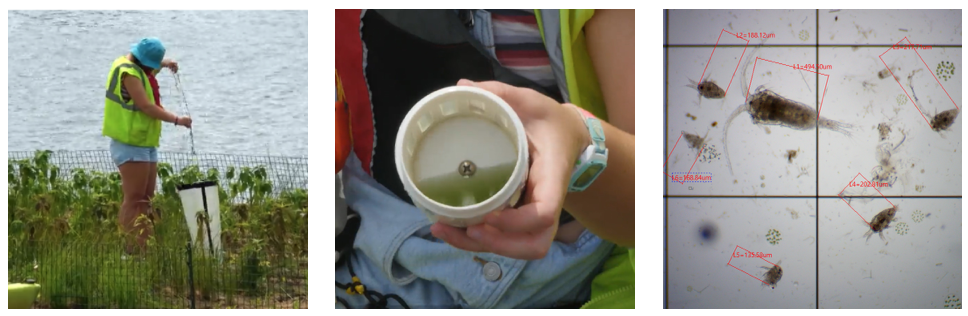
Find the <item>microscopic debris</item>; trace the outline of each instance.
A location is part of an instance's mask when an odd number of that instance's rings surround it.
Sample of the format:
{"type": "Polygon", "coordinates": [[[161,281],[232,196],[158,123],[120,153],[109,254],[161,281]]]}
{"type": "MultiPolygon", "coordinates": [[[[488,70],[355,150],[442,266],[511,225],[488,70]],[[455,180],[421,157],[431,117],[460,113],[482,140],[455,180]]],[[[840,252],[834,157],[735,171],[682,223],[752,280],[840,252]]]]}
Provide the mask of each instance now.
{"type": "Polygon", "coordinates": [[[880,140],[883,141],[887,139],[888,135],[891,131],[890,125],[886,123],[879,123],[877,127],[880,136],[880,140]]]}
{"type": "Polygon", "coordinates": [[[761,183],[760,187],[761,185],[761,188],[765,188],[765,183],[761,183]]]}
{"type": "Polygon", "coordinates": [[[763,180],[765,180],[765,175],[761,175],[760,179],[763,180]]]}
{"type": "Polygon", "coordinates": [[[687,292],[692,292],[693,289],[692,286],[687,286],[687,292]]]}
{"type": "Polygon", "coordinates": [[[798,150],[787,150],[787,152],[785,156],[788,160],[788,163],[792,163],[792,160],[797,156],[798,150]]]}
{"type": "Polygon", "coordinates": [[[903,28],[900,28],[898,29],[899,31],[908,32],[908,30],[903,28]]]}
{"type": "Polygon", "coordinates": [[[697,118],[697,117],[689,113],[686,113],[686,117],[693,119],[691,120],[696,120],[697,118]]]}

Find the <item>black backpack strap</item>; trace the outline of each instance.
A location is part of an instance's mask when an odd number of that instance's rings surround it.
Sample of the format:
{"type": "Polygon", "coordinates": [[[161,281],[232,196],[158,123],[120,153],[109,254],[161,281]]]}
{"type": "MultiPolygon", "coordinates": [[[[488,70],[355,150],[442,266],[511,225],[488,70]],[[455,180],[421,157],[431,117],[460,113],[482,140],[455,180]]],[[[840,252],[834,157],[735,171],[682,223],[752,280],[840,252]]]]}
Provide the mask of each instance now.
{"type": "Polygon", "coordinates": [[[338,267],[345,262],[349,257],[349,255],[353,250],[354,241],[361,224],[361,218],[358,213],[347,206],[347,216],[344,228],[336,238],[336,251],[337,255],[336,266],[338,267]]]}

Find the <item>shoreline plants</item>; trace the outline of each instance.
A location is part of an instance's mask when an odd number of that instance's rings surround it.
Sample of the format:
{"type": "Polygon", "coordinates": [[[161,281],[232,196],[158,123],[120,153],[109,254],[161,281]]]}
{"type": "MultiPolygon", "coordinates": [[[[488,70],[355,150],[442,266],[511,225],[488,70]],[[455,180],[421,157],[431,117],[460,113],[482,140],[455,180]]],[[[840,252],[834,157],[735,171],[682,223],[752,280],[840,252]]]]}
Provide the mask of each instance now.
{"type": "Polygon", "coordinates": [[[195,164],[176,171],[168,163],[158,163],[159,190],[151,201],[152,215],[148,220],[154,228],[144,255],[129,258],[122,253],[123,238],[118,225],[118,214],[122,199],[119,174],[78,169],[64,170],[50,163],[51,151],[37,151],[32,159],[8,160],[8,283],[31,278],[41,285],[41,297],[35,307],[46,308],[218,308],[308,308],[308,192],[304,189],[293,189],[275,193],[265,166],[202,170],[195,164]],[[221,251],[213,255],[206,253],[200,243],[192,244],[176,186],[201,181],[218,181],[221,225],[221,251]]]}

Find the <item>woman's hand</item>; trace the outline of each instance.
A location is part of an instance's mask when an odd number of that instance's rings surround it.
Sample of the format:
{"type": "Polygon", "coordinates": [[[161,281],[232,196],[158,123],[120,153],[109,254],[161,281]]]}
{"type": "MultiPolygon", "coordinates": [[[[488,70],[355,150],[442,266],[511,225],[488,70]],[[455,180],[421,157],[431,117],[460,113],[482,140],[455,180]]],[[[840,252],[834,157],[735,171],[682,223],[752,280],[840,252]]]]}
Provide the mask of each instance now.
{"type": "Polygon", "coordinates": [[[430,227],[433,235],[460,249],[475,252],[489,252],[513,258],[530,260],[543,258],[549,250],[558,228],[558,221],[575,161],[580,153],[591,141],[580,114],[570,105],[563,105],[531,89],[519,88],[495,81],[476,83],[462,79],[457,86],[474,86],[490,91],[505,100],[515,111],[523,123],[529,142],[529,153],[532,161],[524,195],[524,204],[518,208],[506,208],[485,216],[484,223],[469,227],[465,230],[438,223],[430,227]]]}
{"type": "Polygon", "coordinates": [[[164,68],[169,68],[172,72],[173,73],[177,73],[178,71],[178,63],[171,59],[167,59],[166,57],[161,63],[161,67],[164,68]]]}
{"type": "Polygon", "coordinates": [[[192,126],[192,118],[188,116],[181,116],[176,119],[176,125],[178,125],[183,126],[187,128],[191,128],[192,126]]]}

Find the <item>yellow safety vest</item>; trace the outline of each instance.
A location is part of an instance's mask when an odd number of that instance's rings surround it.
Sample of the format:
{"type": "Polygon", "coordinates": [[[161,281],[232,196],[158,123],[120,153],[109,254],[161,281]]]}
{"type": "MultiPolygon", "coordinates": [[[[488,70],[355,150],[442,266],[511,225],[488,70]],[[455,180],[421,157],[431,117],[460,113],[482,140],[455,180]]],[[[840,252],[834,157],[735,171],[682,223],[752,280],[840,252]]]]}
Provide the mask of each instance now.
{"type": "Polygon", "coordinates": [[[585,24],[594,14],[594,9],[563,9],[559,10],[535,10],[535,14],[542,37],[551,62],[552,69],[565,102],[574,104],[590,112],[600,119],[608,121],[607,113],[596,73],[588,52],[583,28],[585,24]]]}
{"type": "MultiPolygon", "coordinates": [[[[607,114],[597,76],[588,53],[583,28],[585,24],[594,14],[594,10],[584,9],[564,9],[560,10],[535,10],[535,14],[559,88],[563,93],[564,101],[574,104],[590,112],[600,119],[607,121],[607,114]]],[[[635,309],[634,283],[635,279],[634,262],[634,248],[616,247],[605,263],[602,272],[592,280],[591,300],[584,305],[582,309],[635,309]]]]}
{"type": "Polygon", "coordinates": [[[107,79],[106,88],[104,116],[102,135],[107,136],[119,142],[134,146],[147,147],[158,147],[161,133],[161,121],[151,117],[138,109],[130,97],[126,102],[121,94],[122,82],[122,76],[126,74],[138,78],[142,81],[149,100],[156,105],[153,89],[143,70],[125,57],[123,56],[114,61],[107,79]]]}

